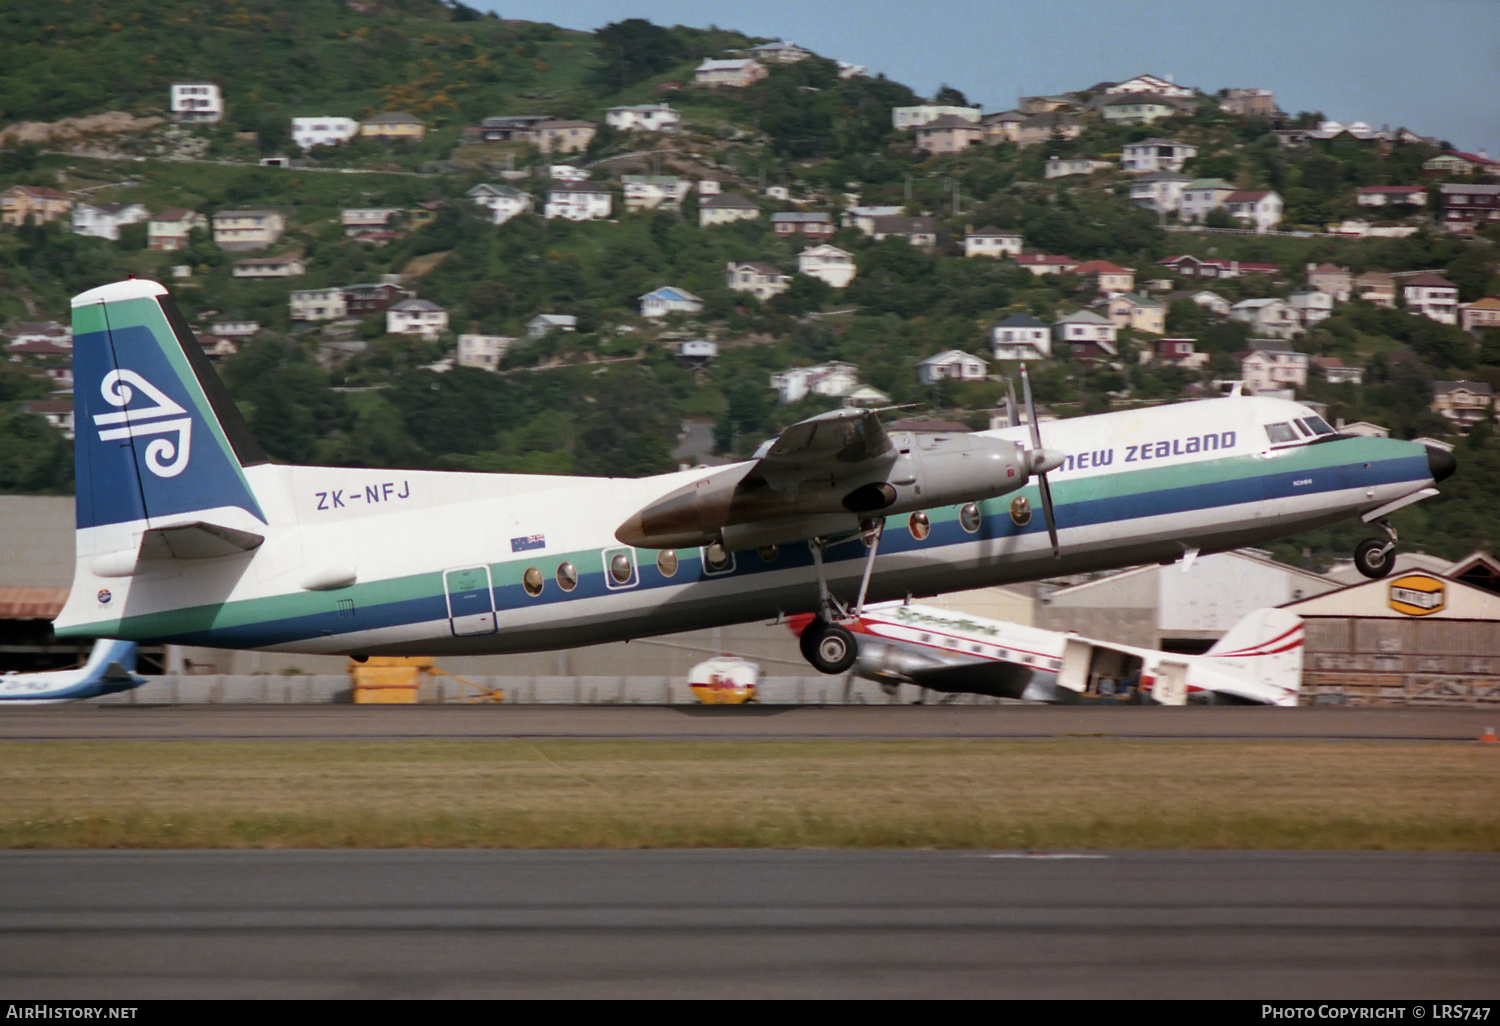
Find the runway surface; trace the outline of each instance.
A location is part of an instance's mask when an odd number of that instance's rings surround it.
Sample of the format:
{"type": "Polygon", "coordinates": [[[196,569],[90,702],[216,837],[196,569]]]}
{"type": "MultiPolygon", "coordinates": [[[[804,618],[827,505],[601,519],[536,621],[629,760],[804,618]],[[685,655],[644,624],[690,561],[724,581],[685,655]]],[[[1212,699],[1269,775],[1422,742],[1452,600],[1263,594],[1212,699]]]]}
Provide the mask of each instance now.
{"type": "Polygon", "coordinates": [[[0,852],[0,989],[9,999],[571,997],[1177,997],[1273,1000],[1360,998],[1494,999],[1500,992],[1500,856],[1427,854],[788,852],[784,851],[540,852],[0,852]]]}
{"type": "Polygon", "coordinates": [[[1255,707],[1076,707],[896,705],[808,707],[786,706],[697,707],[693,706],[457,706],[108,706],[81,704],[0,708],[0,740],[85,740],[487,738],[532,737],[724,739],[783,738],[1006,738],[1101,737],[1140,739],[1276,739],[1475,741],[1490,726],[1500,727],[1500,709],[1476,707],[1259,708],[1255,707]]]}

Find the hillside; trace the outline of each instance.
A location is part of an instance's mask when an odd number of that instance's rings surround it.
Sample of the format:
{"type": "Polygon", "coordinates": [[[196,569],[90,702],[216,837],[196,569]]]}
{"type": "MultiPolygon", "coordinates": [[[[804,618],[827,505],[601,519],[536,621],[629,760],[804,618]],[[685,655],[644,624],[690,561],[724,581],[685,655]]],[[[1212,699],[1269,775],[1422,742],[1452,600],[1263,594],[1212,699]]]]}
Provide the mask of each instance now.
{"type": "MultiPolygon", "coordinates": [[[[988,227],[1023,238],[1026,252],[1118,265],[1165,318],[1160,329],[1125,326],[1109,359],[1059,350],[1031,366],[1039,398],[1063,415],[1207,394],[1213,380],[1239,377],[1252,326],[1202,308],[1185,294],[1209,286],[1225,304],[1289,298],[1308,288],[1307,266],[1333,263],[1353,275],[1438,273],[1456,287],[1460,304],[1500,294],[1493,225],[1469,237],[1439,229],[1436,183],[1495,179],[1423,174],[1443,146],[1412,134],[1375,142],[1347,135],[1287,146],[1288,133],[1317,127],[1315,114],[1278,118],[1227,114],[1213,94],[1199,94],[1156,124],[1110,124],[1092,91],[1077,93],[1062,127],[1040,142],[997,141],[936,155],[893,127],[892,109],[922,102],[905,86],[879,77],[847,76],[821,55],[779,66],[747,89],[693,87],[694,67],[758,43],[735,32],[621,22],[594,35],[479,15],[459,5],[408,2],[66,3],[43,9],[0,2],[0,127],[121,111],[140,120],[41,145],[12,141],[0,150],[0,186],[45,185],[86,203],[140,204],[149,211],[271,209],[286,221],[277,243],[253,254],[227,251],[202,231],[177,253],[148,250],[144,222],[125,226],[118,242],[72,233],[63,220],[0,231],[0,324],[64,317],[69,295],[128,272],[168,282],[201,331],[220,319],[256,320],[263,328],[220,368],[270,454],[285,461],[610,474],[665,470],[683,417],[713,418],[721,452],[745,453],[771,431],[839,400],[819,396],[781,405],[767,383],[774,372],[839,360],[891,400],[982,426],[1002,399],[1013,364],[993,359],[991,326],[1014,313],[1048,322],[1107,299],[1095,277],[1035,274],[1015,260],[965,257],[967,234],[988,227]],[[1194,150],[1181,175],[1249,193],[1273,190],[1283,203],[1279,234],[1246,231],[1219,209],[1203,231],[1131,201],[1138,177],[1119,166],[1127,148],[1164,136],[1194,150]],[[293,318],[289,293],[377,282],[385,276],[447,312],[448,328],[430,341],[393,332],[378,312],[321,324],[293,318]],[[409,144],[366,139],[303,151],[291,144],[292,116],[367,117],[400,110],[425,122],[426,137],[409,144]],[[707,180],[744,199],[749,220],[703,224],[713,196],[690,188],[678,208],[625,212],[624,175],[707,180]],[[510,345],[498,372],[426,369],[453,356],[461,332],[520,339],[539,313],[576,316],[578,331],[510,345]],[[582,153],[544,155],[535,139],[483,140],[475,126],[495,115],[543,115],[598,127],[582,153]],[[565,159],[613,198],[611,215],[594,221],[542,216],[555,185],[544,169],[565,159]],[[932,221],[931,247],[839,224],[845,208],[885,206],[932,221]],[[222,122],[180,126],[168,118],[168,89],[177,81],[217,82],[226,97],[222,122]],[[920,383],[917,362],[954,348],[991,359],[985,380],[920,383]],[[683,119],[673,133],[631,132],[602,125],[612,106],[667,102],[683,119]],[[843,289],[797,271],[801,253],[823,240],[851,254],[854,279],[843,289]],[[1425,207],[1372,213],[1357,201],[1362,186],[1430,186],[1425,207]],[[761,301],[726,279],[729,265],[754,264],[788,277],[781,294],[761,301]],[[641,297],[666,285],[695,294],[702,310],[658,319],[641,316],[641,297]],[[1182,257],[1273,266],[1271,271],[1201,282],[1165,259],[1182,257]],[[500,224],[468,196],[477,185],[510,190],[530,208],[500,224]],[[304,269],[292,278],[237,277],[237,264],[266,254],[299,256],[304,269]],[[835,234],[819,240],[771,230],[773,214],[827,214],[835,234]],[[1144,360],[1161,334],[1194,339],[1202,367],[1144,360]],[[380,238],[351,236],[341,213],[371,207],[397,212],[380,238]],[[689,366],[675,356],[680,340],[715,339],[720,354],[709,366],[689,366]],[[1351,238],[1325,228],[1358,217],[1409,236],[1351,238]],[[1048,159],[1091,161],[1087,173],[1055,176],[1048,159]],[[259,158],[285,153],[292,168],[254,166],[259,158]]],[[[1403,539],[1454,557],[1500,536],[1500,443],[1484,424],[1463,435],[1431,408],[1433,382],[1465,379],[1500,388],[1500,332],[1473,333],[1398,309],[1344,300],[1294,338],[1296,351],[1361,370],[1364,384],[1335,384],[1313,375],[1297,394],[1327,405],[1329,420],[1374,421],[1404,436],[1433,435],[1458,444],[1461,470],[1441,500],[1400,514],[1403,539]]],[[[34,367],[0,364],[0,490],[68,490],[72,475],[65,441],[19,405],[50,394],[34,367]]],[[[1347,552],[1357,528],[1323,531],[1280,550],[1287,559],[1347,552]]]]}

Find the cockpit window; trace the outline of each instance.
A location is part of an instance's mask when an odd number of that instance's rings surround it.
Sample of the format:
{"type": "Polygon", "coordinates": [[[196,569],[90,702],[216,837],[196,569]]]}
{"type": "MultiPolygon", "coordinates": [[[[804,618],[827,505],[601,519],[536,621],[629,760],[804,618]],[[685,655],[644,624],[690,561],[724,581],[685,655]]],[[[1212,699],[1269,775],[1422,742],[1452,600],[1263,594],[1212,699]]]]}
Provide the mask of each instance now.
{"type": "Polygon", "coordinates": [[[1300,421],[1310,428],[1315,435],[1325,435],[1335,433],[1333,428],[1328,425],[1321,417],[1315,416],[1310,416],[1300,421]]]}
{"type": "Polygon", "coordinates": [[[1303,436],[1311,436],[1312,432],[1302,419],[1297,419],[1292,422],[1303,436]]]}
{"type": "Polygon", "coordinates": [[[1287,423],[1275,423],[1266,425],[1266,431],[1272,444],[1282,444],[1296,441],[1297,437],[1295,433],[1287,423]]]}

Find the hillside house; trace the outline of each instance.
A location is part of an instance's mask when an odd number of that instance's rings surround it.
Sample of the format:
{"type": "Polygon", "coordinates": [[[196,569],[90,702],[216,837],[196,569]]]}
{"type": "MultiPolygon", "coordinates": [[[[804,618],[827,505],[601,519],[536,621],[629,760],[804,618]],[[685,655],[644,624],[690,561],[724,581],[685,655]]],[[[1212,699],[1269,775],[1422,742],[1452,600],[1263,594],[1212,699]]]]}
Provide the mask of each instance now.
{"type": "Polygon", "coordinates": [[[674,131],[682,124],[682,115],[664,102],[656,104],[632,105],[609,108],[605,113],[605,123],[616,130],[625,131],[668,132],[674,131]]]}
{"type": "Polygon", "coordinates": [[[1176,116],[1180,113],[1191,113],[1193,105],[1188,102],[1159,94],[1143,93],[1129,93],[1113,96],[1098,103],[1098,109],[1106,123],[1128,125],[1150,125],[1160,120],[1176,116]]]}
{"type": "Polygon", "coordinates": [[[1441,224],[1446,230],[1462,234],[1471,234],[1477,226],[1500,220],[1500,185],[1456,184],[1444,184],[1439,186],[1441,209],[1441,224]]]}
{"type": "Polygon", "coordinates": [[[1359,206],[1374,207],[1412,207],[1420,209],[1425,208],[1427,203],[1427,190],[1424,186],[1396,185],[1392,186],[1371,186],[1357,188],[1356,199],[1359,206]]]}
{"type": "Polygon", "coordinates": [[[535,143],[543,154],[563,153],[561,154],[585,152],[597,132],[596,126],[589,122],[573,120],[553,120],[543,122],[535,126],[535,143]]]}
{"type": "Polygon", "coordinates": [[[177,208],[165,211],[148,220],[147,235],[149,249],[158,252],[178,251],[187,247],[191,230],[209,231],[210,223],[206,216],[191,210],[177,208]]]}
{"type": "Polygon", "coordinates": [[[628,212],[661,209],[677,209],[691,190],[691,182],[675,176],[653,175],[625,175],[621,177],[624,206],[628,212]]]}
{"type": "Polygon", "coordinates": [[[1117,328],[1111,321],[1093,311],[1080,310],[1058,319],[1052,326],[1053,344],[1084,347],[1073,351],[1089,353],[1088,343],[1098,344],[1108,356],[1116,353],[1117,328]]]}
{"type": "Polygon", "coordinates": [[[872,236],[877,242],[893,236],[903,238],[913,247],[931,250],[936,246],[937,238],[936,221],[932,218],[926,217],[887,216],[874,218],[872,236]]]}
{"type": "Polygon", "coordinates": [[[306,151],[315,147],[341,145],[359,135],[360,125],[358,121],[344,117],[313,116],[309,117],[293,117],[291,131],[293,142],[306,151]]]}
{"type": "Polygon", "coordinates": [[[1234,191],[1222,199],[1222,204],[1234,218],[1250,226],[1259,234],[1273,230],[1281,221],[1284,203],[1278,193],[1271,191],[1242,191],[1234,191]]]}
{"type": "Polygon", "coordinates": [[[1243,116],[1255,116],[1273,118],[1280,112],[1275,100],[1273,91],[1259,88],[1234,88],[1228,90],[1220,103],[1220,108],[1227,113],[1243,116]]]}
{"type": "Polygon", "coordinates": [[[486,117],[476,126],[466,127],[465,134],[483,142],[519,141],[536,142],[535,129],[537,125],[558,119],[549,114],[537,114],[535,115],[511,115],[486,117]]]}
{"type": "Polygon", "coordinates": [[[397,284],[397,275],[386,275],[380,282],[373,284],[360,284],[345,286],[342,290],[348,314],[356,317],[387,311],[393,304],[412,297],[411,291],[397,284]]]}
{"type": "Polygon", "coordinates": [[[215,243],[219,248],[231,251],[260,249],[273,244],[279,239],[285,228],[285,218],[278,212],[270,210],[228,210],[215,213],[212,219],[212,227],[215,243]]]}
{"type": "Polygon", "coordinates": [[[748,52],[755,58],[769,63],[794,64],[813,56],[813,52],[783,39],[750,48],[748,52]]]}
{"type": "Polygon", "coordinates": [[[1492,419],[1494,415],[1494,397],[1492,385],[1482,382],[1460,381],[1434,381],[1431,409],[1453,423],[1461,430],[1465,431],[1475,423],[1492,419]]]}
{"type": "Polygon", "coordinates": [[[1315,370],[1330,384],[1339,384],[1348,383],[1358,386],[1363,384],[1363,368],[1344,365],[1341,360],[1336,357],[1313,357],[1311,363],[1315,370]]]}
{"type": "Polygon", "coordinates": [[[845,227],[854,227],[866,235],[873,235],[875,220],[880,217],[899,216],[904,212],[904,207],[892,205],[880,206],[856,206],[847,207],[841,216],[841,224],[845,227]]]}
{"type": "Polygon", "coordinates": [[[362,137],[379,140],[415,142],[424,138],[427,128],[427,122],[408,113],[399,111],[387,111],[375,115],[360,124],[360,133],[362,137]]]}
{"type": "Polygon", "coordinates": [[[1307,382],[1308,356],[1293,349],[1280,339],[1249,339],[1249,350],[1236,355],[1241,365],[1241,375],[1248,390],[1256,393],[1291,388],[1305,388],[1307,382]]]}
{"type": "Polygon", "coordinates": [[[1260,298],[1240,301],[1231,307],[1230,319],[1250,324],[1252,331],[1258,335],[1279,340],[1285,340],[1302,331],[1302,324],[1297,312],[1289,303],[1278,298],[1260,298]]]}
{"type": "Polygon", "coordinates": [[[1106,86],[1103,91],[1107,95],[1154,94],[1172,98],[1187,99],[1194,97],[1194,90],[1175,84],[1170,76],[1165,78],[1147,73],[1133,78],[1106,86]]]}
{"type": "Polygon", "coordinates": [[[745,88],[766,77],[769,73],[763,65],[752,59],[740,59],[718,60],[711,59],[703,61],[694,71],[694,84],[710,88],[745,88]]]}
{"type": "Polygon", "coordinates": [[[946,154],[960,152],[983,142],[986,130],[976,122],[952,115],[944,115],[916,127],[914,131],[914,142],[917,149],[933,154],[946,154]]]}
{"type": "Polygon", "coordinates": [[[237,340],[243,340],[252,338],[261,331],[261,325],[259,321],[251,320],[223,320],[211,322],[209,330],[211,334],[237,340]]]}
{"type": "Polygon", "coordinates": [[[185,122],[215,123],[222,119],[225,110],[223,97],[219,85],[209,82],[183,82],[171,84],[169,93],[170,109],[174,120],[185,122]]]}
{"type": "Polygon", "coordinates": [[[556,182],[549,187],[544,212],[545,219],[560,218],[577,221],[609,218],[612,208],[612,195],[608,186],[602,183],[586,181],[582,182],[556,182]]]}
{"type": "Polygon", "coordinates": [[[1052,332],[1048,325],[1027,314],[1018,312],[1010,315],[994,325],[991,331],[991,348],[994,359],[1012,361],[1035,361],[1051,357],[1052,332]]]}
{"type": "Polygon", "coordinates": [[[1292,293],[1288,298],[1288,302],[1298,317],[1303,328],[1309,328],[1332,315],[1334,298],[1331,294],[1317,290],[1292,293]]]}
{"type": "Polygon", "coordinates": [[[344,290],[340,288],[317,289],[292,291],[289,296],[289,316],[292,321],[317,322],[342,319],[348,316],[349,312],[344,290]]]}
{"type": "Polygon", "coordinates": [[[1183,190],[1191,180],[1187,175],[1166,171],[1160,171],[1141,174],[1129,183],[1129,197],[1132,205],[1156,211],[1161,214],[1176,212],[1180,209],[1183,190]]]}
{"type": "Polygon", "coordinates": [[[1178,365],[1188,370],[1199,370],[1209,362],[1210,354],[1196,351],[1196,340],[1187,338],[1164,338],[1156,341],[1154,348],[1151,352],[1141,351],[1140,358],[1142,363],[1150,361],[1160,364],[1178,365]]]}
{"type": "Polygon", "coordinates": [[[306,272],[306,261],[300,252],[276,256],[253,258],[246,258],[235,261],[231,275],[236,278],[264,279],[300,276],[306,272]]]}
{"type": "Polygon", "coordinates": [[[70,212],[73,201],[68,195],[56,189],[44,186],[16,185],[0,193],[0,222],[9,227],[20,227],[29,221],[38,224],[47,223],[70,212]]]}
{"type": "Polygon", "coordinates": [[[892,109],[892,119],[893,127],[898,130],[913,130],[944,117],[954,117],[973,124],[979,124],[981,120],[981,108],[949,105],[922,104],[908,107],[896,107],[892,109]]]}
{"type": "Polygon", "coordinates": [[[986,362],[983,358],[955,349],[929,357],[918,364],[918,376],[921,383],[930,386],[944,380],[963,381],[978,381],[986,379],[988,371],[986,362]]]}
{"type": "Polygon", "coordinates": [[[786,236],[798,234],[814,239],[826,239],[832,236],[836,230],[831,214],[819,212],[789,212],[772,214],[770,221],[773,232],[778,235],[786,236]]]}
{"type": "Polygon", "coordinates": [[[846,288],[856,275],[856,268],[852,254],[828,243],[802,250],[798,255],[798,272],[823,281],[834,288],[846,288]]]}
{"type": "Polygon", "coordinates": [[[1186,277],[1204,279],[1226,279],[1255,274],[1274,276],[1280,273],[1278,265],[1227,260],[1218,260],[1201,258],[1185,254],[1162,259],[1159,263],[1186,277]]]}
{"type": "Polygon", "coordinates": [[[1360,300],[1389,308],[1395,308],[1395,284],[1393,276],[1381,272],[1369,271],[1352,278],[1351,288],[1353,296],[1360,300]]]}
{"type": "Polygon", "coordinates": [[[639,297],[641,315],[648,318],[659,318],[678,313],[689,315],[700,313],[704,305],[702,299],[683,289],[668,286],[660,288],[639,297]]]}
{"type": "Polygon", "coordinates": [[[1317,265],[1307,264],[1307,279],[1309,288],[1327,294],[1338,302],[1347,302],[1351,298],[1353,279],[1349,269],[1326,263],[1317,265]]]}
{"type": "Polygon", "coordinates": [[[979,230],[966,232],[964,243],[964,255],[968,258],[979,256],[994,258],[1003,258],[1007,256],[1019,256],[1023,247],[1023,239],[1020,233],[1002,230],[992,227],[986,227],[979,230]]]}
{"type": "Polygon", "coordinates": [[[407,299],[386,308],[386,329],[388,334],[417,334],[428,340],[432,340],[449,328],[449,314],[444,308],[433,302],[421,299],[407,299]]]}
{"type": "Polygon", "coordinates": [[[1434,273],[1424,273],[1406,280],[1403,286],[1403,297],[1406,308],[1411,312],[1418,313],[1440,323],[1457,325],[1458,289],[1453,283],[1434,273]]]}
{"type": "Polygon", "coordinates": [[[118,241],[121,227],[147,220],[150,214],[142,204],[105,203],[97,204],[79,203],[72,209],[72,225],[74,233],[118,241]]]}
{"type": "Polygon", "coordinates": [[[365,239],[373,241],[381,241],[400,236],[394,229],[402,213],[401,208],[346,208],[340,212],[340,221],[347,238],[365,239]]]}
{"type": "Polygon", "coordinates": [[[1104,260],[1092,260],[1075,265],[1070,272],[1084,279],[1100,294],[1110,298],[1125,293],[1133,291],[1135,283],[1134,269],[1119,266],[1104,260]]]}
{"type": "Polygon", "coordinates": [[[577,317],[572,315],[539,314],[530,321],[527,326],[527,336],[531,339],[540,339],[553,331],[568,332],[576,332],[577,317]]]}
{"type": "Polygon", "coordinates": [[[1117,328],[1134,330],[1159,335],[1164,333],[1166,308],[1161,302],[1133,292],[1119,294],[1111,299],[1104,308],[1107,316],[1117,328]]]}
{"type": "Polygon", "coordinates": [[[1198,152],[1197,147],[1170,139],[1154,138],[1126,144],[1122,147],[1120,163],[1121,170],[1131,174],[1142,174],[1158,172],[1180,173],[1186,161],[1196,156],[1198,152]]]}
{"type": "Polygon", "coordinates": [[[699,206],[699,219],[700,227],[726,224],[741,220],[759,219],[762,211],[757,204],[740,195],[733,193],[720,193],[701,199],[699,206]]]}
{"type": "Polygon", "coordinates": [[[508,185],[485,183],[479,183],[467,191],[466,196],[478,206],[489,211],[492,222],[497,225],[502,224],[522,213],[533,209],[534,201],[531,195],[508,185]]]}
{"type": "Polygon", "coordinates": [[[1488,296],[1460,307],[1460,323],[1463,330],[1474,332],[1489,329],[1500,329],[1500,297],[1488,296]]]}
{"type": "Polygon", "coordinates": [[[1044,167],[1044,178],[1049,179],[1079,175],[1091,175],[1098,171],[1110,170],[1113,166],[1109,161],[1097,160],[1086,158],[1061,158],[1054,156],[1049,158],[1044,167]]]}
{"type": "Polygon", "coordinates": [[[770,265],[752,262],[738,263],[732,261],[727,264],[726,275],[726,284],[733,291],[751,294],[763,302],[786,291],[790,286],[791,276],[770,265]]]}
{"type": "Polygon", "coordinates": [[[1209,290],[1183,290],[1167,294],[1164,298],[1169,305],[1179,299],[1187,299],[1214,315],[1227,318],[1230,312],[1231,305],[1227,299],[1209,290]]]}
{"type": "Polygon", "coordinates": [[[770,387],[777,389],[779,402],[784,404],[798,401],[810,394],[831,397],[848,397],[859,385],[858,374],[854,365],[838,362],[814,366],[797,368],[770,375],[770,387]]]}
{"type": "Polygon", "coordinates": [[[497,372],[500,363],[508,349],[518,340],[512,337],[493,335],[467,333],[458,335],[456,353],[456,365],[493,372],[497,372]]]}
{"type": "Polygon", "coordinates": [[[1203,221],[1209,212],[1223,204],[1225,198],[1237,191],[1233,186],[1221,179],[1209,178],[1190,181],[1182,189],[1178,212],[1182,221],[1193,223],[1203,221]]]}

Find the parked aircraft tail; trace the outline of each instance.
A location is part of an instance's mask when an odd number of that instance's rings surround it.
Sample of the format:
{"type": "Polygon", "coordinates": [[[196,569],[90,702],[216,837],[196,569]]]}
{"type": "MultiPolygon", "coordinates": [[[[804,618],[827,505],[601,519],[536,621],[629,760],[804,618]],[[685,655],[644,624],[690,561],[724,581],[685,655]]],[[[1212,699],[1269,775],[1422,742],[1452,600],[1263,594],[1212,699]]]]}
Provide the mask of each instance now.
{"type": "Polygon", "coordinates": [[[1253,695],[1247,693],[1238,697],[1283,706],[1296,706],[1301,685],[1304,645],[1304,623],[1300,617],[1281,609],[1265,608],[1253,611],[1241,620],[1202,657],[1210,663],[1235,671],[1236,676],[1247,676],[1264,689],[1253,695]]]}
{"type": "Polygon", "coordinates": [[[32,673],[14,673],[0,676],[0,704],[14,703],[19,704],[50,702],[94,697],[131,689],[146,683],[146,679],[135,674],[137,662],[137,645],[133,642],[100,638],[95,644],[85,665],[78,669],[32,673]]]}

